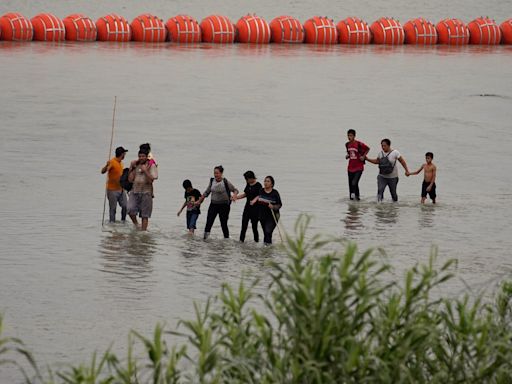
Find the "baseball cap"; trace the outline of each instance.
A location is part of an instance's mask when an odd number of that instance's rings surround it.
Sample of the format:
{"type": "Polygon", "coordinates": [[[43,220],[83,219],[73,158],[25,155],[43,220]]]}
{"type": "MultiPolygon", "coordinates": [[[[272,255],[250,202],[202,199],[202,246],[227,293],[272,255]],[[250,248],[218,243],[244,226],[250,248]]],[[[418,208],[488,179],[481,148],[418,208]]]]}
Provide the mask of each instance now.
{"type": "Polygon", "coordinates": [[[116,157],[118,157],[127,152],[129,151],[125,149],[121,146],[119,147],[117,147],[115,151],[116,157]]]}

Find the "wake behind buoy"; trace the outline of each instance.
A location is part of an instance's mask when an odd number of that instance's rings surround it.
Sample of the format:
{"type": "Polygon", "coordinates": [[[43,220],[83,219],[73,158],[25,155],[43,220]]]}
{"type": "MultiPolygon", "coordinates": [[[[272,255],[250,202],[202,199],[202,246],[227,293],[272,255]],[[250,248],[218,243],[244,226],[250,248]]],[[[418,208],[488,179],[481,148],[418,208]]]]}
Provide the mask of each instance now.
{"type": "Polygon", "coordinates": [[[382,17],[373,23],[370,28],[373,36],[373,43],[375,44],[396,45],[400,45],[404,43],[405,36],[403,28],[401,24],[396,20],[392,18],[382,17]]]}
{"type": "Polygon", "coordinates": [[[201,30],[198,22],[193,18],[187,15],[178,15],[171,18],[165,24],[168,31],[169,41],[179,43],[197,43],[201,42],[201,30]]]}
{"type": "Polygon", "coordinates": [[[349,17],[337,23],[337,28],[339,40],[339,44],[370,44],[372,36],[368,24],[362,20],[356,17],[349,17]]]}
{"type": "Polygon", "coordinates": [[[333,21],[326,17],[316,16],[309,19],[304,23],[305,39],[305,43],[314,44],[336,44],[338,41],[338,33],[335,25],[333,21]]]}
{"type": "Polygon", "coordinates": [[[158,42],[162,42],[166,41],[167,31],[164,24],[162,20],[155,16],[151,14],[141,14],[134,19],[131,24],[132,38],[134,41],[151,43],[158,42]]]}
{"type": "Polygon", "coordinates": [[[65,28],[65,34],[66,40],[71,41],[96,41],[97,37],[97,29],[95,23],[88,17],[82,14],[72,14],[63,19],[63,21],[65,28]]]}
{"type": "Polygon", "coordinates": [[[461,20],[457,19],[443,19],[436,25],[436,29],[438,33],[438,44],[457,45],[464,45],[468,44],[470,36],[469,35],[469,30],[465,24],[461,20]]]}
{"type": "Polygon", "coordinates": [[[33,39],[37,41],[63,41],[65,38],[65,28],[62,20],[52,14],[48,13],[40,13],[32,18],[31,21],[34,31],[34,35],[33,39]]]}
{"type": "Polygon", "coordinates": [[[220,15],[210,15],[201,21],[200,25],[202,33],[202,41],[209,43],[233,43],[235,40],[235,27],[228,17],[220,15]]]}
{"type": "Polygon", "coordinates": [[[120,42],[127,42],[131,40],[132,34],[130,25],[125,18],[116,14],[110,14],[100,18],[96,21],[97,31],[97,37],[99,41],[120,42]]]}
{"type": "Polygon", "coordinates": [[[8,41],[31,41],[33,38],[33,27],[31,21],[27,18],[19,13],[7,13],[0,17],[0,21],[1,39],[8,41]]]}
{"type": "Polygon", "coordinates": [[[270,27],[268,23],[262,18],[258,16],[249,14],[239,19],[236,25],[237,29],[237,41],[241,43],[266,44],[270,42],[271,34],[270,27]]]}
{"type": "Polygon", "coordinates": [[[507,20],[500,24],[500,28],[502,35],[502,43],[505,44],[512,44],[512,18],[507,20]]]}
{"type": "Polygon", "coordinates": [[[435,25],[431,22],[422,18],[416,18],[405,23],[403,27],[405,35],[405,44],[426,45],[433,45],[437,44],[438,37],[437,32],[435,25]]]}
{"type": "Polygon", "coordinates": [[[469,44],[485,45],[495,45],[500,44],[501,40],[501,31],[499,27],[494,20],[487,17],[480,17],[468,23],[468,27],[470,35],[469,44]]]}
{"type": "Polygon", "coordinates": [[[303,27],[299,20],[291,16],[287,16],[283,15],[275,18],[270,22],[271,36],[271,41],[274,43],[303,43],[305,35],[303,27]]]}

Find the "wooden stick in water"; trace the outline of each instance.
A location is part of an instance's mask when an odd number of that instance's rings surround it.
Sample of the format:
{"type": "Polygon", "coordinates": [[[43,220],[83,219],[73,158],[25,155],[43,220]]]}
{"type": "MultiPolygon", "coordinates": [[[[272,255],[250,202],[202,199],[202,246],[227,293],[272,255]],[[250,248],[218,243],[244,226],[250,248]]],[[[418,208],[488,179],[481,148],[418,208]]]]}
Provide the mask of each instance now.
{"type": "MultiPolygon", "coordinates": [[[[110,158],[112,151],[113,142],[114,134],[115,120],[116,106],[117,96],[114,97],[113,116],[112,120],[111,137],[109,151],[107,157],[107,163],[110,159],[110,158]]],[[[104,218],[106,209],[107,191],[107,187],[105,187],[104,204],[103,208],[102,223],[102,228],[104,225],[104,218]]],[[[107,181],[108,179],[108,171],[107,173],[107,181]]]]}

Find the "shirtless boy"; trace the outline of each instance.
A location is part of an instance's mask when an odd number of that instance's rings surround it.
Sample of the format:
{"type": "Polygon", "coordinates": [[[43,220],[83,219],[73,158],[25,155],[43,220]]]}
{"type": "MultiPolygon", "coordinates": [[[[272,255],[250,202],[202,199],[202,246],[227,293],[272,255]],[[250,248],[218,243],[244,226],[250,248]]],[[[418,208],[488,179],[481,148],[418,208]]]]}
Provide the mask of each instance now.
{"type": "Polygon", "coordinates": [[[425,153],[426,161],[416,172],[410,173],[410,175],[415,175],[419,174],[423,169],[424,173],[424,180],[422,184],[421,203],[424,204],[428,193],[434,205],[436,202],[436,184],[435,184],[437,168],[432,161],[434,156],[432,152],[425,153]]]}

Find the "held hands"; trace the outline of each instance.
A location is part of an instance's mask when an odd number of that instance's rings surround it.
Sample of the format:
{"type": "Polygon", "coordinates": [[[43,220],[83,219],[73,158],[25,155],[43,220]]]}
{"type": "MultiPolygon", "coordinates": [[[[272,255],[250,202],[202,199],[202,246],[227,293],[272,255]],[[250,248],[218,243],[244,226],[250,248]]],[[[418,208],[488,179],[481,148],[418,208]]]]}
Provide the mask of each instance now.
{"type": "Polygon", "coordinates": [[[406,177],[408,177],[412,174],[408,171],[405,172],[406,177]]]}
{"type": "Polygon", "coordinates": [[[181,209],[177,212],[177,216],[179,217],[183,209],[181,209]]]}

